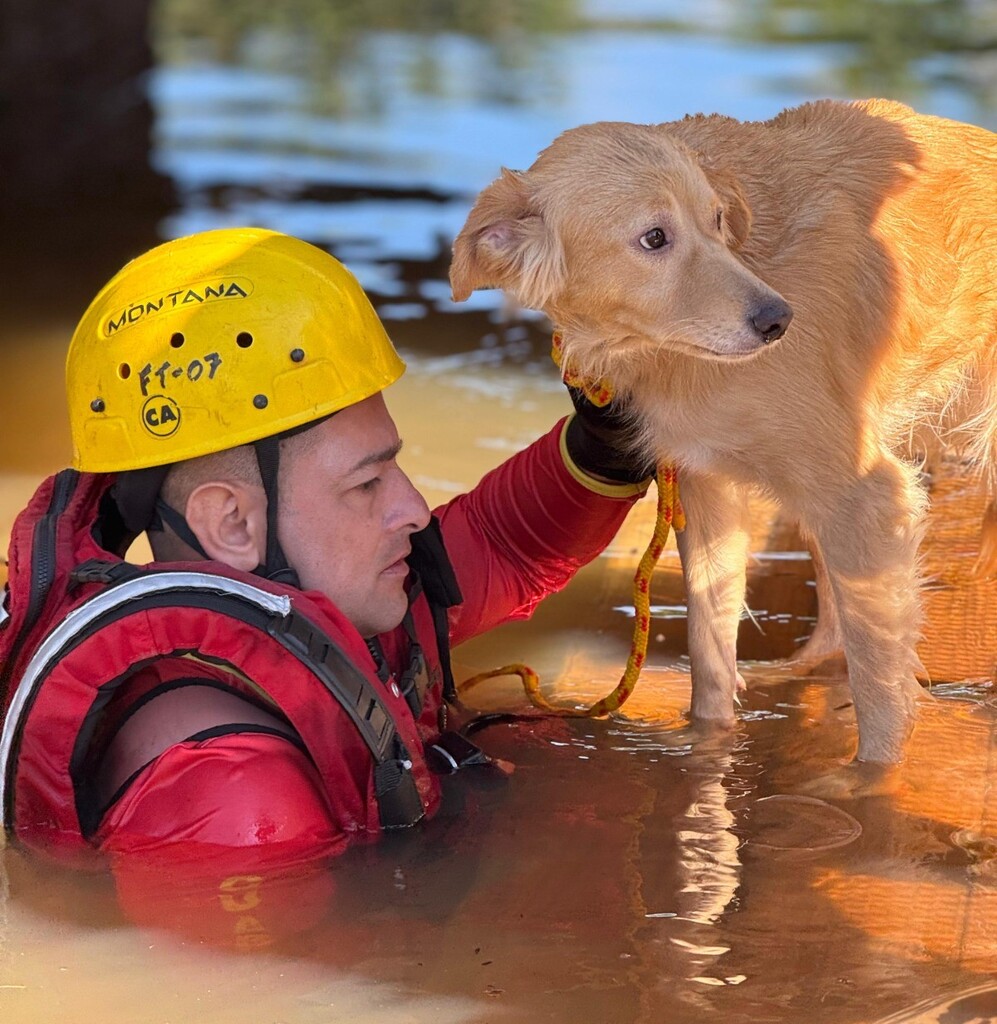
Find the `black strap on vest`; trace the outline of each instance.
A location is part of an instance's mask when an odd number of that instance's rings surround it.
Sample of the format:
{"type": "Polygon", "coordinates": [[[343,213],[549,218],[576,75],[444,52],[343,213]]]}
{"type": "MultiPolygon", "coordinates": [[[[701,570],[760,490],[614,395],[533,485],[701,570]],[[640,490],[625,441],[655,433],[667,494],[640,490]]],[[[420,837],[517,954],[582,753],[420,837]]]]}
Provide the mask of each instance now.
{"type": "MultiPolygon", "coordinates": [[[[32,693],[26,695],[22,718],[27,714],[35,694],[54,667],[88,637],[115,622],[145,609],[185,607],[206,609],[246,623],[268,634],[318,678],[352,720],[372,755],[380,824],[385,830],[409,827],[421,819],[425,812],[411,771],[412,761],[398,734],[388,709],[364,675],[329,635],[292,607],[289,600],[279,611],[250,596],[254,591],[271,600],[273,596],[247,585],[225,589],[236,582],[212,574],[144,570],[128,564],[89,560],[71,574],[75,582],[106,583],[106,588],[87,602],[91,603],[122,587],[122,599],[95,614],[47,653],[45,663],[30,681],[32,693]]],[[[18,759],[13,751],[7,764],[5,823],[9,828],[13,820],[13,773],[18,759]]]]}
{"type": "Polygon", "coordinates": [[[410,537],[412,548],[408,561],[410,568],[415,571],[422,583],[432,615],[444,685],[444,697],[448,703],[456,703],[457,694],[450,656],[448,609],[462,603],[463,599],[455,574],[444,545],[441,528],[438,519],[433,515],[428,526],[410,537]]]}
{"type": "Polygon", "coordinates": [[[407,702],[414,717],[418,719],[422,711],[425,694],[428,684],[428,676],[426,659],[422,647],[417,638],[411,612],[407,612],[402,624],[408,637],[408,662],[400,676],[397,685],[407,702]]]}
{"type": "MultiPolygon", "coordinates": [[[[402,624],[408,639],[408,662],[398,679],[396,685],[400,692],[405,697],[414,718],[418,719],[422,711],[428,680],[427,664],[423,649],[417,638],[411,611],[411,603],[421,591],[420,587],[410,592],[409,596],[410,606],[405,615],[402,624]]],[[[383,684],[390,684],[391,672],[382,646],[378,637],[370,637],[365,641],[375,663],[378,677],[383,684]]]]}

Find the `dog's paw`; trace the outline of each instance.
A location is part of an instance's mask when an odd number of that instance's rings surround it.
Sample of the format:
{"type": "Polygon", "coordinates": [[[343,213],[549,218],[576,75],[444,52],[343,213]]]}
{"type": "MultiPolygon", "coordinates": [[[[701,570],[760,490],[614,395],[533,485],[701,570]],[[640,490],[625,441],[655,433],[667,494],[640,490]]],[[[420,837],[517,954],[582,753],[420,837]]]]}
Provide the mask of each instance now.
{"type": "Polygon", "coordinates": [[[694,674],[689,715],[693,722],[725,729],[733,728],[737,721],[737,713],[741,706],[741,697],[748,689],[744,675],[734,666],[729,664],[713,673],[705,672],[698,676],[694,674]]]}
{"type": "Polygon", "coordinates": [[[740,703],[736,700],[721,711],[715,710],[707,714],[697,713],[695,708],[691,707],[688,712],[689,725],[705,734],[730,732],[738,728],[738,718],[735,712],[736,705],[740,703]]]}
{"type": "Polygon", "coordinates": [[[897,791],[903,779],[901,766],[852,761],[825,774],[814,778],[794,788],[797,794],[827,800],[849,800],[888,795],[897,791]]]}

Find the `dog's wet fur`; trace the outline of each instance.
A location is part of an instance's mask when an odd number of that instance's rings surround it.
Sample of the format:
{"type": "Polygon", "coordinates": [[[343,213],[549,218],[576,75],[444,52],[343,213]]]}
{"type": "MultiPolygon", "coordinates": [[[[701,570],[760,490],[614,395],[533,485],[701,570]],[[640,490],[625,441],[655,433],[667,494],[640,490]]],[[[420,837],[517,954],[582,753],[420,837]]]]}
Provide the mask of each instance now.
{"type": "Polygon", "coordinates": [[[456,301],[480,287],[501,287],[525,306],[543,310],[563,332],[565,353],[582,374],[609,379],[634,416],[644,453],[676,462],[689,525],[680,540],[688,594],[693,717],[729,724],[738,682],[735,639],[744,599],[747,549],[746,495],[758,489],[778,499],[812,543],[823,605],[812,657],[844,646],[859,727],[859,760],[899,762],[915,718],[920,612],[917,557],[926,502],[918,462],[947,447],[960,450],[994,494],[997,458],[997,136],[976,127],[918,114],[898,103],[876,100],[856,103],[821,101],[785,111],[768,122],[744,123],[722,116],[697,116],[658,125],[597,122],[560,135],[526,172],[508,171],[482,192],[455,243],[450,279],[456,301]]]}

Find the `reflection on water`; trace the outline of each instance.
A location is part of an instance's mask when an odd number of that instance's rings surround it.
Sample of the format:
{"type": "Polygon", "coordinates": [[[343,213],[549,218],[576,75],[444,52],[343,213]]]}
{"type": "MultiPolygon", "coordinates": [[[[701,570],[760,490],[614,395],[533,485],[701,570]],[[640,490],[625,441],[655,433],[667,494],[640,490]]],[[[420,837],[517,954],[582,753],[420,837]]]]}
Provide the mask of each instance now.
{"type": "MultiPolygon", "coordinates": [[[[854,748],[854,721],[840,665],[803,680],[766,662],[791,653],[812,628],[816,611],[808,556],[767,505],[755,507],[750,607],[739,634],[749,685],[734,733],[718,736],[689,726],[684,596],[675,548],[667,550],[654,580],[650,661],[626,713],[598,723],[541,719],[496,724],[479,734],[484,747],[517,765],[511,779],[463,778],[450,785],[443,814],[425,829],[323,864],[275,874],[262,867],[203,864],[174,880],[147,865],[118,865],[117,874],[69,875],[7,848],[0,873],[0,1012],[17,1024],[187,1022],[610,1022],[684,1021],[968,1024],[997,1016],[992,977],[997,935],[997,701],[989,684],[938,686],[923,710],[908,764],[887,794],[841,802],[803,793],[809,780],[836,770],[854,748]]],[[[151,163],[172,184],[176,198],[161,235],[247,221],[289,231],[332,249],[362,276],[411,368],[388,396],[406,442],[403,463],[432,504],[453,497],[569,408],[547,356],[546,326],[486,293],[458,309],[448,300],[448,248],[474,193],[504,165],[524,167],[561,128],[602,117],[657,122],[702,109],[758,118],[817,94],[888,93],[935,112],[993,125],[996,73],[992,5],[964,0],[919,3],[548,0],[534,4],[435,3],[431,17],[414,4],[161,0],[155,12],[157,63],[148,81],[156,125],[151,163]]],[[[455,652],[462,676],[513,660],[529,661],[558,700],[589,704],[615,686],[630,643],[633,568],[651,530],[654,502],[641,502],[610,549],[529,623],[507,626],[455,652]]],[[[8,383],[0,441],[0,539],[41,475],[69,461],[60,382],[65,341],[79,312],[54,296],[44,309],[46,332],[0,337],[0,375],[8,383]]],[[[990,638],[973,645],[953,624],[984,619],[995,589],[961,590],[979,509],[950,481],[938,479],[934,498],[948,510],[943,543],[929,553],[929,665],[938,679],[976,675],[990,638]]],[[[518,683],[503,680],[473,693],[484,710],[524,709],[518,683]]]]}
{"type": "MultiPolygon", "coordinates": [[[[604,723],[546,719],[495,724],[477,737],[489,751],[517,765],[510,779],[470,776],[451,781],[443,814],[423,830],[348,855],[331,866],[311,865],[275,874],[264,866],[202,863],[175,878],[147,864],[117,866],[116,876],[66,874],[10,848],[4,852],[0,1000],[8,1019],[19,1021],[198,1022],[487,1022],[492,1021],[693,1022],[716,1014],[734,1023],[928,1021],[943,1002],[984,1000],[997,942],[997,774],[997,700],[988,686],[942,685],[923,709],[910,758],[897,787],[887,795],[836,803],[800,794],[808,781],[835,768],[854,748],[854,725],[844,678],[796,679],[757,662],[735,732],[715,736],[687,724],[689,681],[675,591],[678,561],[669,549],[651,595],[661,612],[651,662],[626,712],[604,723]]],[[[388,393],[406,443],[404,465],[434,501],[444,500],[551,423],[567,406],[553,373],[415,356],[409,373],[388,393]]],[[[642,502],[607,553],[527,623],[504,627],[455,652],[460,676],[521,657],[536,666],[547,689],[568,701],[589,702],[613,688],[625,658],[632,624],[625,613],[636,554],[647,536],[654,502],[642,502]]],[[[743,624],[761,656],[770,627],[773,649],[788,648],[810,628],[811,597],[799,557],[763,558],[753,570],[754,602],[768,609],[769,621],[743,624]]],[[[518,683],[507,679],[473,691],[482,709],[524,709],[518,683]]],[[[3,494],[27,485],[28,476],[4,476],[3,494]]],[[[50,344],[43,352],[56,373],[60,347],[50,344]]],[[[52,454],[42,439],[33,456],[40,466],[52,454]]],[[[760,540],[769,522],[759,508],[760,540]]]]}

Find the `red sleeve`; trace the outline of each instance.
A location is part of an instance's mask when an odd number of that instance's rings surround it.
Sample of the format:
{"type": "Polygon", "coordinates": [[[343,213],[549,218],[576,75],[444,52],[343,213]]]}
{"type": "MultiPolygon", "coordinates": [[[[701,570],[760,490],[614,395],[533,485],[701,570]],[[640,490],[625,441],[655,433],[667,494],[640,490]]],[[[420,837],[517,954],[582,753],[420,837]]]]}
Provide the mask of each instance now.
{"type": "Polygon", "coordinates": [[[179,932],[183,937],[243,951],[263,949],[315,925],[324,917],[336,890],[328,859],[345,847],[345,835],[334,827],[319,788],[318,773],[304,754],[286,739],[270,735],[244,733],[173,745],[147,767],[103,820],[98,838],[102,850],[108,854],[120,907],[135,924],[179,932]]]}
{"type": "Polygon", "coordinates": [[[456,645],[507,620],[528,617],[540,600],[563,587],[579,568],[597,556],[613,538],[633,504],[647,486],[601,485],[573,466],[560,440],[566,420],[562,420],[547,434],[485,476],[476,488],[434,511],[440,520],[444,538],[465,602],[451,611],[451,642],[456,645]]]}
{"type": "Polygon", "coordinates": [[[247,732],[173,744],[143,769],[103,819],[96,838],[101,849],[114,854],[149,853],[172,848],[179,858],[210,848],[259,848],[274,860],[296,860],[339,853],[346,844],[346,836],[336,828],[323,794],[318,772],[307,756],[285,737],[247,732]]]}

